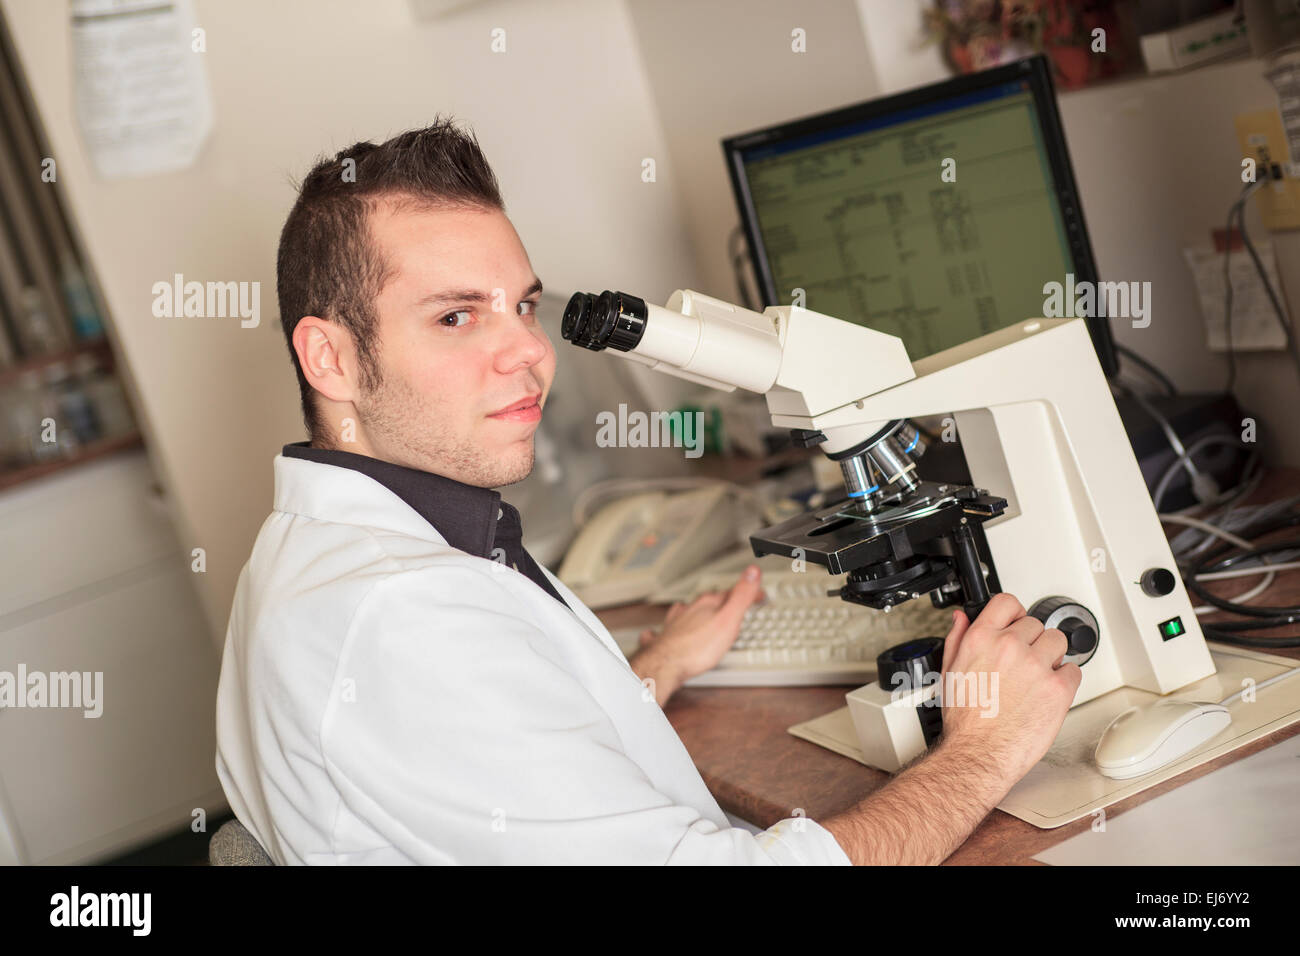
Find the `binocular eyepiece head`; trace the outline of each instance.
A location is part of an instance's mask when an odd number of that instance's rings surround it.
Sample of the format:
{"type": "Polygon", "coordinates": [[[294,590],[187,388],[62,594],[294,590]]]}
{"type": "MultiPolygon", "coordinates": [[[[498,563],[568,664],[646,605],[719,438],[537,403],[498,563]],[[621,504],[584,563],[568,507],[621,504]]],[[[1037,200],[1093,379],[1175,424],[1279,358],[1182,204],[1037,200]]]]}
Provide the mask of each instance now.
{"type": "Polygon", "coordinates": [[[575,292],[567,304],[561,323],[561,336],[576,345],[597,351],[610,347],[624,352],[631,351],[640,342],[648,317],[648,310],[645,302],[640,298],[623,293],[606,290],[597,296],[591,293],[575,292]]]}

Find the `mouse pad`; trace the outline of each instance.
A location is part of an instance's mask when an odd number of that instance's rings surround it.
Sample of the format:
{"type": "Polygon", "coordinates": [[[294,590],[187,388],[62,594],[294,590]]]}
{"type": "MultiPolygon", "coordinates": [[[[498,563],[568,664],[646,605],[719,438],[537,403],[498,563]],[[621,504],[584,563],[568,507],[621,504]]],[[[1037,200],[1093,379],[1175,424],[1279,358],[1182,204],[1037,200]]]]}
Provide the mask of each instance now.
{"type": "MultiPolygon", "coordinates": [[[[1233,721],[1228,728],[1180,760],[1146,776],[1128,780],[1116,780],[1103,776],[1092,763],[1094,749],[1105,728],[1121,711],[1160,699],[1158,695],[1125,686],[1069,710],[1057,739],[1041,761],[1008,794],[997,808],[1044,830],[1062,826],[1300,720],[1300,673],[1258,691],[1254,703],[1238,700],[1228,705],[1233,721]]],[[[1299,660],[1208,642],[1218,673],[1165,696],[1171,699],[1218,701],[1242,689],[1242,680],[1250,678],[1258,683],[1300,665],[1299,660]]],[[[789,727],[787,732],[864,764],[847,706],[820,717],[789,727]]]]}

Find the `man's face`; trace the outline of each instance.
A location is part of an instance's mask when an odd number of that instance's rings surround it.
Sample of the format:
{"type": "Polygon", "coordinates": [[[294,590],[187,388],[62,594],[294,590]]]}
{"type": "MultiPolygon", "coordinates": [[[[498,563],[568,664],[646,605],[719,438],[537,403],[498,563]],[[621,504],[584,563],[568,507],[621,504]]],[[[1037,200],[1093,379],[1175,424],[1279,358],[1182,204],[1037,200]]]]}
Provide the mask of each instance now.
{"type": "Polygon", "coordinates": [[[356,401],[359,428],[374,457],[482,487],[498,487],[522,480],[534,466],[533,438],[555,371],[555,351],[535,315],[541,288],[514,228],[501,211],[398,208],[384,202],[370,217],[370,233],[394,271],[375,303],[378,320],[376,357],[382,381],[356,401]]]}

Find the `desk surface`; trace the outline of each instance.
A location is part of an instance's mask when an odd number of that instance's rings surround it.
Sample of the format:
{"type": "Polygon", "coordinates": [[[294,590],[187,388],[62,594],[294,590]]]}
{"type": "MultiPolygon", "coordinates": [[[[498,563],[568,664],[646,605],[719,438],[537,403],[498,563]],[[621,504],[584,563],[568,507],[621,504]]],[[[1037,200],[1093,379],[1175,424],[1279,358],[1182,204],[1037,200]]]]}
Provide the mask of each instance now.
{"type": "MultiPolygon", "coordinates": [[[[854,805],[889,780],[891,776],[788,734],[787,727],[844,706],[845,687],[799,687],[795,688],[685,688],[677,692],[664,709],[710,789],[724,810],[765,828],[801,809],[811,819],[824,819],[854,805]]],[[[995,809],[946,862],[952,864],[1031,864],[1033,855],[1091,827],[1091,816],[1052,830],[1043,830],[995,809]]],[[[1294,724],[1111,806],[1107,811],[1111,817],[1212,771],[1300,733],[1300,724],[1294,724]]],[[[1280,469],[1268,473],[1249,501],[1255,503],[1300,493],[1300,470],[1280,469]]],[[[657,626],[666,608],[637,605],[600,612],[607,627],[657,626]]],[[[1257,600],[1265,604],[1300,604],[1300,572],[1283,572],[1257,600]]],[[[1239,593],[1256,580],[1213,582],[1211,592],[1225,596],[1239,593]]],[[[1300,635],[1299,625],[1270,632],[1270,636],[1300,635]]],[[[1279,648],[1274,653],[1300,659],[1300,648],[1279,648]]],[[[1261,540],[1296,535],[1294,529],[1261,540]]],[[[1222,615],[1202,618],[1212,622],[1222,615]]]]}

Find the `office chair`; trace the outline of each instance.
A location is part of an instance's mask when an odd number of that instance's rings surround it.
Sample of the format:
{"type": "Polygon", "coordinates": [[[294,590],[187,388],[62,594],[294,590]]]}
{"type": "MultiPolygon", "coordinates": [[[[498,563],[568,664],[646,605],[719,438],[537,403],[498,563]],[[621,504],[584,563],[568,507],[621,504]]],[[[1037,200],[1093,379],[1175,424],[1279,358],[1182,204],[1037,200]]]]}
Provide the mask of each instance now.
{"type": "Polygon", "coordinates": [[[212,837],[209,846],[209,861],[211,866],[274,866],[272,860],[257,840],[238,819],[232,819],[223,824],[212,837]]]}

